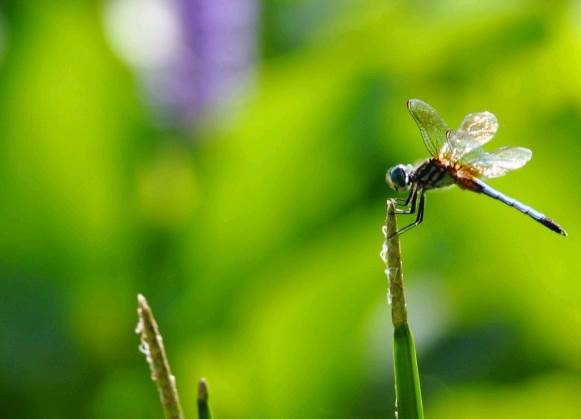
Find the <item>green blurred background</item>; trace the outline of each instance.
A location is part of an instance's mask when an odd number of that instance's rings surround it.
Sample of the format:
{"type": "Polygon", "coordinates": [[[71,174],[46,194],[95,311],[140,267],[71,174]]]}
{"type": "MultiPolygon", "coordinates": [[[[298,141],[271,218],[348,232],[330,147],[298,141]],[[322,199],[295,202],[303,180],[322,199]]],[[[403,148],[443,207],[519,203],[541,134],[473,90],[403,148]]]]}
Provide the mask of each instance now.
{"type": "MultiPolygon", "coordinates": [[[[133,61],[123,54],[123,37],[141,34],[118,16],[117,1],[13,0],[1,5],[0,105],[0,417],[5,418],[161,418],[161,409],[135,334],[137,292],[147,295],[162,329],[187,416],[194,417],[196,381],[202,375],[208,379],[217,418],[384,418],[393,416],[391,332],[383,266],[379,258],[385,199],[393,195],[384,182],[385,169],[399,162],[412,162],[427,156],[416,127],[405,108],[407,98],[418,97],[434,105],[453,128],[467,112],[489,110],[497,115],[501,128],[491,147],[516,144],[533,149],[535,158],[524,168],[491,184],[554,218],[570,232],[568,239],[558,236],[517,212],[484,197],[457,190],[428,195],[425,223],[402,240],[409,313],[416,338],[427,418],[581,418],[581,275],[579,230],[581,133],[581,1],[432,1],[331,0],[246,2],[255,17],[227,49],[207,42],[207,49],[233,56],[245,42],[256,47],[241,59],[249,75],[227,106],[208,106],[202,111],[167,105],[169,95],[182,100],[155,80],[184,73],[133,61]]],[[[198,73],[185,71],[193,83],[207,83],[198,73]]],[[[219,2],[225,15],[241,15],[227,9],[235,3],[219,2]]],[[[147,42],[159,41],[153,26],[147,42]]],[[[136,26],[149,27],[130,13],[136,26]]]]}

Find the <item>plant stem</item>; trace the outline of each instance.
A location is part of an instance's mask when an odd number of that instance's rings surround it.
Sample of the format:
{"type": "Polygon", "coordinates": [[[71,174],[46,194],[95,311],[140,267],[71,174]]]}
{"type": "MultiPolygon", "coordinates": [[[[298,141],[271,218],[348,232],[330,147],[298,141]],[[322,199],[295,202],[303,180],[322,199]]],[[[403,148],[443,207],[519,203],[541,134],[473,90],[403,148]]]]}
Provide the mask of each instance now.
{"type": "Polygon", "coordinates": [[[398,419],[423,419],[423,411],[420,382],[413,336],[407,321],[407,311],[403,283],[403,277],[399,236],[397,232],[397,227],[394,202],[390,199],[387,204],[386,219],[386,224],[384,228],[385,240],[381,254],[386,267],[385,271],[389,282],[388,299],[391,306],[391,314],[394,331],[394,367],[396,402],[396,412],[398,419]]]}
{"type": "Polygon", "coordinates": [[[165,419],[183,419],[183,412],[180,403],[174,375],[173,377],[163,344],[163,339],[159,331],[158,325],[144,295],[138,294],[138,315],[139,321],[135,332],[139,334],[141,340],[140,349],[145,355],[151,371],[151,376],[158,390],[160,397],[165,419]]]}
{"type": "Polygon", "coordinates": [[[394,204],[392,200],[388,201],[386,224],[386,233],[387,259],[385,260],[386,266],[386,272],[389,282],[389,293],[391,306],[392,324],[396,328],[407,324],[407,311],[403,283],[403,278],[401,257],[399,236],[397,233],[397,227],[394,204]]]}
{"type": "Polygon", "coordinates": [[[208,402],[209,396],[206,379],[202,378],[199,382],[198,387],[198,396],[197,400],[198,408],[198,419],[211,419],[212,417],[211,411],[208,402]]]}

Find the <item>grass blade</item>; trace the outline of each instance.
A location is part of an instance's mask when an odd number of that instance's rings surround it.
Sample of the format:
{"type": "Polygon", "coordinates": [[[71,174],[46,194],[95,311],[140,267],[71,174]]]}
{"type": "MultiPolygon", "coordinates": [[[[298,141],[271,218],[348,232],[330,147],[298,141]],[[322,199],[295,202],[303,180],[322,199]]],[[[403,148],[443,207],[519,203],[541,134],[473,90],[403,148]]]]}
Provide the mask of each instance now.
{"type": "Polygon", "coordinates": [[[394,353],[396,405],[396,410],[398,414],[398,419],[419,419],[423,418],[423,410],[420,383],[413,336],[407,324],[394,328],[394,353]]]}
{"type": "Polygon", "coordinates": [[[180,403],[174,376],[172,375],[170,367],[165,351],[162,338],[157,323],[149,306],[144,296],[140,294],[138,297],[138,315],[139,321],[135,332],[139,334],[141,340],[140,351],[144,353],[151,371],[151,376],[158,390],[160,397],[165,418],[168,419],[183,419],[183,412],[180,403]]]}
{"type": "Polygon", "coordinates": [[[198,387],[198,397],[197,401],[198,409],[198,419],[211,419],[212,417],[211,411],[209,405],[209,396],[206,379],[202,378],[199,382],[198,387]]]}
{"type": "Polygon", "coordinates": [[[389,283],[389,300],[391,307],[391,314],[394,331],[394,370],[396,402],[396,413],[398,419],[423,419],[423,411],[419,373],[413,336],[407,321],[407,313],[403,283],[403,277],[399,237],[397,233],[397,228],[394,203],[390,200],[387,207],[386,216],[386,224],[384,231],[386,239],[382,248],[381,256],[386,266],[386,273],[389,283]]]}

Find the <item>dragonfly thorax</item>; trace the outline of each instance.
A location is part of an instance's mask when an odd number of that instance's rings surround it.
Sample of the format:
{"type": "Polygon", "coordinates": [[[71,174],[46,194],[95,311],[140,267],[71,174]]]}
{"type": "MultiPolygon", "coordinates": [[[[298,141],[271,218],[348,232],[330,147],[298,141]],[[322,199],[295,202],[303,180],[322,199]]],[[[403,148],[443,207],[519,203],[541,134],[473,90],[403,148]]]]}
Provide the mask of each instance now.
{"type": "Polygon", "coordinates": [[[411,165],[399,164],[387,170],[386,181],[389,186],[396,191],[400,191],[409,189],[411,182],[411,175],[413,171],[413,167],[411,165]]]}
{"type": "Polygon", "coordinates": [[[415,185],[416,188],[424,190],[436,189],[446,187],[458,182],[459,174],[461,168],[456,164],[452,164],[446,161],[442,161],[437,158],[431,158],[418,165],[410,176],[410,183],[415,185]]]}

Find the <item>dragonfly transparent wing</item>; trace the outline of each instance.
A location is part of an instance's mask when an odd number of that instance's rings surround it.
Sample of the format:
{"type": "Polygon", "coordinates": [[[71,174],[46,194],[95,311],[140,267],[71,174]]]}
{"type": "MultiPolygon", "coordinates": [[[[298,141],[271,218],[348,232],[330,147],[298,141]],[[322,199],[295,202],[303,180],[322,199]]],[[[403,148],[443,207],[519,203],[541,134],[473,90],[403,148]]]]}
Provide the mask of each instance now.
{"type": "Polygon", "coordinates": [[[433,107],[419,99],[411,99],[406,103],[409,111],[416,123],[421,133],[425,146],[433,157],[438,156],[441,149],[447,140],[446,134],[449,129],[446,124],[433,107]]]}
{"type": "Polygon", "coordinates": [[[490,153],[479,150],[465,156],[461,162],[480,177],[487,178],[493,178],[505,175],[507,172],[521,168],[531,159],[532,153],[529,149],[520,147],[504,147],[490,153]]]}
{"type": "Polygon", "coordinates": [[[492,139],[498,130],[498,122],[496,116],[489,112],[480,112],[466,115],[460,127],[457,131],[451,130],[447,132],[447,142],[442,149],[442,153],[452,161],[456,161],[476,149],[482,146],[492,139]]]}

